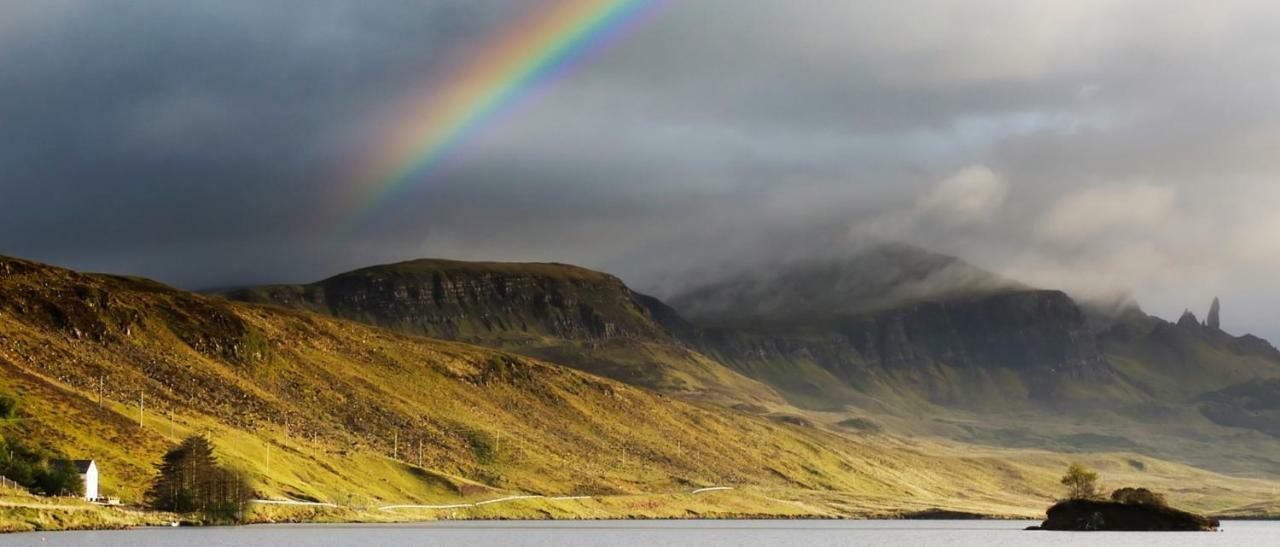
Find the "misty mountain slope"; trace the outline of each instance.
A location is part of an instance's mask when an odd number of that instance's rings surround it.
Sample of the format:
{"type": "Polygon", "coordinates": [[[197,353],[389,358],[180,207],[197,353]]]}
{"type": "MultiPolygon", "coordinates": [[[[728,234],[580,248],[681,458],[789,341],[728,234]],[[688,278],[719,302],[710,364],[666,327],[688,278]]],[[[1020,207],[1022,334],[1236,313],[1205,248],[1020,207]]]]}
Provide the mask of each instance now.
{"type": "Polygon", "coordinates": [[[1245,381],[1280,377],[1280,352],[1264,339],[1249,335],[1237,337],[1201,323],[1189,311],[1175,324],[1131,310],[1114,319],[1114,324],[1100,331],[1099,341],[1110,361],[1127,375],[1130,381],[1157,399],[1174,401],[1189,400],[1207,392],[1245,381]]]}
{"type": "MultiPolygon", "coordinates": [[[[1235,384],[1273,378],[1280,374],[1280,352],[1263,340],[1250,336],[1236,337],[1187,316],[1175,324],[1145,314],[1133,307],[1105,313],[1080,305],[1061,291],[1025,289],[1012,284],[993,291],[988,284],[969,294],[964,286],[935,286],[937,297],[912,299],[900,305],[862,311],[820,302],[808,317],[791,302],[778,316],[756,315],[749,321],[717,316],[696,320],[684,332],[692,345],[738,371],[778,388],[794,405],[833,412],[867,413],[895,430],[1002,446],[1051,448],[1057,450],[1134,450],[1239,472],[1280,472],[1279,447],[1257,420],[1235,412],[1197,401],[1202,395],[1235,384]]],[[[800,266],[797,271],[772,275],[787,282],[776,294],[794,294],[796,284],[820,295],[825,285],[846,279],[882,279],[896,276],[862,272],[841,276],[800,266]]],[[[907,254],[909,264],[950,264],[927,253],[907,254]]],[[[829,286],[830,294],[846,294],[841,286],[829,286]]],[[[889,267],[890,272],[911,271],[911,267],[889,267]]],[[[768,286],[760,283],[754,290],[769,292],[768,286]]]]}
{"type": "Polygon", "coordinates": [[[968,265],[960,260],[904,246],[876,247],[854,258],[779,263],[766,271],[734,274],[671,298],[675,307],[695,325],[683,330],[703,352],[787,392],[794,401],[809,407],[832,408],[861,399],[850,392],[879,397],[892,395],[950,407],[1014,407],[1026,405],[1127,404],[1155,400],[1182,400],[1238,381],[1275,375],[1280,369],[1280,353],[1265,341],[1252,336],[1236,337],[1191,319],[1173,325],[1131,308],[1114,318],[1101,318],[1060,291],[1030,289],[968,265]]]}
{"type": "MultiPolygon", "coordinates": [[[[411,336],[307,312],[207,298],[139,279],[84,274],[14,259],[0,258],[0,390],[18,399],[17,420],[3,424],[5,435],[100,463],[106,492],[137,501],[163,451],[184,435],[204,432],[214,439],[225,462],[248,473],[260,496],[370,504],[472,501],[515,493],[612,495],[629,493],[682,492],[701,486],[730,485],[805,502],[838,514],[888,515],[901,510],[940,507],[1003,514],[1037,512],[1057,491],[1056,477],[1069,459],[1082,459],[1118,477],[1157,486],[1201,509],[1220,510],[1263,501],[1269,483],[1236,479],[1133,454],[1079,456],[900,440],[889,436],[844,434],[818,427],[803,427],[674,399],[556,365],[480,347],[411,336]]],[[[760,514],[796,514],[796,506],[756,496],[762,505],[737,509],[760,514]]],[[[632,514],[605,500],[596,516],[632,514]]]]}
{"type": "Polygon", "coordinates": [[[489,346],[545,359],[630,383],[672,393],[726,401],[777,404],[781,401],[772,389],[737,373],[687,347],[669,327],[681,321],[675,313],[652,298],[634,292],[615,276],[564,264],[468,262],[426,259],[360,269],[307,285],[280,285],[241,289],[225,293],[231,299],[310,310],[407,333],[489,346]]]}
{"type": "Polygon", "coordinates": [[[837,317],[860,314],[953,296],[969,296],[1021,289],[1021,285],[971,265],[959,259],[904,245],[878,245],[849,256],[814,257],[785,261],[765,262],[735,271],[722,272],[708,280],[685,288],[668,298],[669,303],[689,320],[702,326],[738,326],[756,323],[777,324],[807,323],[837,317]]]}
{"type": "Polygon", "coordinates": [[[1042,403],[1051,404],[1106,400],[1131,400],[1140,396],[1107,361],[1083,311],[1066,295],[1058,291],[1033,290],[950,257],[899,245],[874,247],[850,258],[780,262],[765,270],[726,275],[723,281],[711,282],[673,297],[673,306],[692,319],[693,345],[736,369],[785,391],[792,402],[811,408],[838,409],[847,404],[880,408],[927,403],[968,408],[1008,408],[1042,403]]]}

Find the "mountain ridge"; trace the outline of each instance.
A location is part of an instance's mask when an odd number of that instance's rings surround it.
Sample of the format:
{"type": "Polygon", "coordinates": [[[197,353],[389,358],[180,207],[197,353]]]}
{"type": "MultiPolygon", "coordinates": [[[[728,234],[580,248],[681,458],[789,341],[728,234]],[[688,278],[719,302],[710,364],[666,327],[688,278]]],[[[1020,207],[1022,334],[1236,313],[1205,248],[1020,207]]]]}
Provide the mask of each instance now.
{"type": "Polygon", "coordinates": [[[550,360],[604,376],[666,392],[727,401],[773,404],[782,401],[772,389],[715,363],[691,348],[653,317],[657,313],[664,322],[680,321],[677,314],[654,299],[634,292],[615,276],[570,265],[552,263],[466,262],[437,259],[423,259],[355,270],[304,285],[271,285],[222,293],[229,299],[311,310],[411,334],[483,345],[550,360]]]}
{"type": "MultiPolygon", "coordinates": [[[[822,294],[825,284],[862,286],[867,279],[930,285],[933,293],[870,287],[838,294],[913,294],[899,306],[850,308],[851,300],[834,298],[809,317],[792,320],[796,306],[784,306],[777,317],[686,319],[678,308],[628,289],[617,277],[600,274],[592,279],[607,280],[608,290],[535,283],[521,285],[533,293],[514,292],[520,301],[560,301],[590,305],[581,315],[623,325],[626,336],[590,338],[603,330],[528,331],[510,326],[537,322],[539,315],[505,300],[472,299],[479,305],[452,309],[453,316],[514,313],[505,320],[470,331],[483,334],[463,341],[514,351],[671,394],[798,420],[807,412],[827,413],[830,423],[884,422],[903,432],[1020,447],[1038,438],[1046,446],[1116,447],[1135,446],[1163,457],[1183,458],[1199,465],[1222,466],[1231,450],[1218,443],[1187,443],[1186,438],[1230,436],[1235,429],[1209,419],[1193,401],[1199,394],[1252,380],[1280,376],[1280,360],[1271,345],[1254,337],[1234,337],[1200,323],[1180,326],[1147,315],[1132,305],[1104,309],[1080,304],[1061,291],[1031,288],[964,265],[962,279],[983,281],[948,290],[923,264],[952,269],[957,260],[899,246],[869,262],[841,259],[838,264],[876,264],[905,255],[908,265],[891,267],[889,274],[850,272],[855,283],[842,282],[836,269],[824,268],[810,281],[804,269],[772,276],[804,287],[804,294],[822,294]],[[1070,433],[1044,435],[1071,415],[1101,422],[1070,433]],[[1110,442],[1143,430],[1139,442],[1110,442]],[[1013,419],[1020,413],[1038,417],[1031,421],[1013,419]],[[1159,416],[1180,416],[1180,426],[1159,416]]],[[[374,304],[361,297],[369,305],[383,305],[390,320],[379,320],[348,313],[339,316],[420,335],[413,306],[374,304]]],[[[1231,470],[1261,469],[1280,473],[1280,459],[1264,458],[1231,470]]],[[[360,270],[379,279],[396,279],[375,267],[360,270]]],[[[430,286],[435,274],[417,277],[417,291],[430,286]]],[[[1254,439],[1257,450],[1271,451],[1271,440],[1254,439]]],[[[485,271],[485,265],[471,265],[467,275],[485,271]]],[[[508,274],[520,264],[502,264],[508,274]]]]}
{"type": "MultiPolygon", "coordinates": [[[[214,438],[224,462],[249,474],[258,496],[359,504],[446,503],[520,493],[591,496],[592,514],[559,508],[549,513],[514,513],[528,516],[637,515],[616,499],[726,484],[743,487],[738,510],[758,515],[787,514],[886,516],[937,507],[987,514],[1022,515],[1051,497],[1062,465],[1078,458],[1121,477],[1136,478],[1180,496],[1176,486],[1190,480],[1211,486],[1186,497],[1198,507],[1221,510],[1262,502],[1269,483],[1225,476],[1138,454],[1069,455],[1035,450],[1009,450],[920,439],[906,440],[864,429],[831,428],[816,420],[756,414],[672,397],[509,352],[394,332],[312,312],[204,297],[131,277],[86,274],[16,259],[0,258],[0,391],[17,394],[19,421],[4,424],[4,432],[73,457],[98,459],[107,491],[131,501],[139,498],[161,453],[183,436],[200,432],[214,438]],[[802,505],[774,502],[780,496],[802,501],[802,505]]],[[[694,501],[664,497],[674,516],[694,501]]]]}
{"type": "Polygon", "coordinates": [[[858,315],[956,296],[961,297],[1031,289],[1025,285],[972,265],[961,259],[905,245],[882,244],[848,254],[814,255],[786,260],[768,261],[710,276],[699,276],[702,280],[670,295],[666,300],[689,320],[704,326],[750,326],[754,323],[800,323],[840,316],[858,315]]]}

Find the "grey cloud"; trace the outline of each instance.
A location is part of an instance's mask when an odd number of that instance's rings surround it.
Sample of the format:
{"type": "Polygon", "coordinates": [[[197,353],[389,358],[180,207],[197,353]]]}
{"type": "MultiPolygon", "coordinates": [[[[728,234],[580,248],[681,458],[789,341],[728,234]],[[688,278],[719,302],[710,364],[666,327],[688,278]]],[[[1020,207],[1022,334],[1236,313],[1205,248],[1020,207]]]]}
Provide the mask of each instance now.
{"type": "MultiPolygon", "coordinates": [[[[1280,204],[1273,178],[1280,173],[1280,76],[1273,68],[1280,41],[1280,9],[1271,2],[1066,1],[866,2],[841,0],[672,2],[652,20],[478,136],[445,174],[418,181],[352,228],[341,225],[365,204],[333,202],[350,183],[351,166],[399,114],[393,106],[447,76],[485,36],[506,31],[536,4],[515,1],[103,2],[52,0],[45,2],[0,1],[0,251],[75,267],[141,274],[189,287],[311,279],[370,263],[425,256],[566,261],[614,271],[644,290],[657,290],[702,265],[808,245],[856,245],[842,239],[869,227],[1037,284],[1083,292],[1131,292],[1151,311],[1170,316],[1220,293],[1227,304],[1226,325],[1280,335],[1280,294],[1269,283],[1280,270],[1273,213],[1280,204]],[[1073,231],[1072,222],[1089,203],[1131,197],[1134,188],[1150,188],[1160,210],[1073,231]],[[967,170],[986,170],[977,183],[946,183],[967,170]]],[[[1097,205],[1108,216],[1125,208],[1097,205]]]]}

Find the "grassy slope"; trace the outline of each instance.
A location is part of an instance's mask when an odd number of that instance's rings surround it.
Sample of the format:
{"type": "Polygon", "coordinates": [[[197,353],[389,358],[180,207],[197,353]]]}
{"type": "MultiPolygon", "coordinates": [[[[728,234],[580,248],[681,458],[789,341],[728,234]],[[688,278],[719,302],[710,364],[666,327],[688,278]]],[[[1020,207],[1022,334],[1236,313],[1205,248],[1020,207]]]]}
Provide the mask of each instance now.
{"type": "Polygon", "coordinates": [[[75,498],[48,498],[33,496],[24,491],[0,488],[0,533],[77,529],[113,529],[152,525],[165,525],[175,520],[174,515],[119,507],[107,507],[91,504],[75,498]]]}
{"type": "Polygon", "coordinates": [[[234,300],[280,305],[345,318],[407,334],[422,335],[486,346],[542,359],[658,391],[725,404],[744,402],[779,406],[783,401],[772,389],[688,348],[658,324],[635,294],[616,276],[575,266],[555,263],[471,262],[436,259],[423,259],[360,269],[307,285],[275,285],[232,290],[225,294],[234,300]],[[596,331],[605,323],[614,331],[607,334],[596,331]]]}
{"type": "MultiPolygon", "coordinates": [[[[1024,379],[1008,369],[994,368],[959,371],[939,364],[884,370],[866,366],[855,378],[839,378],[804,354],[758,356],[733,362],[742,372],[777,387],[791,403],[804,408],[829,410],[828,424],[855,417],[868,417],[899,433],[943,437],[967,442],[1010,447],[1033,447],[1067,452],[1132,451],[1229,473],[1280,476],[1280,439],[1265,434],[1264,419],[1228,405],[1215,407],[1221,415],[1254,417],[1234,420],[1242,427],[1224,427],[1230,420],[1220,417],[1217,424],[1202,413],[1202,393],[1241,382],[1280,375],[1280,364],[1264,351],[1242,347],[1241,341],[1222,333],[1184,329],[1136,312],[1125,318],[1126,335],[1104,335],[1103,351],[1120,378],[1105,391],[1091,382],[1064,379],[1062,387],[1078,393],[1065,399],[1092,403],[1042,407],[1033,404],[1024,379]],[[975,405],[945,405],[952,392],[981,402],[975,405]]],[[[820,347],[821,335],[810,335],[809,340],[820,347]]]]}
{"type": "MultiPolygon", "coordinates": [[[[536,501],[472,511],[478,516],[541,514],[545,516],[667,516],[689,510],[710,514],[787,514],[800,502],[809,514],[872,515],[935,507],[995,514],[1035,514],[1057,493],[1056,477],[1069,457],[1045,452],[981,449],[949,443],[905,441],[886,436],[857,436],[795,425],[674,399],[558,366],[477,347],[405,336],[323,316],[203,298],[139,280],[82,274],[3,258],[0,280],[0,388],[20,395],[24,420],[4,425],[7,431],[102,463],[104,490],[127,500],[138,500],[155,463],[174,438],[200,431],[214,438],[227,462],[250,473],[263,496],[318,500],[368,507],[397,503],[444,503],[490,499],[513,493],[601,496],[583,503],[536,501]],[[696,487],[731,484],[744,490],[708,498],[683,495],[696,487]],[[105,405],[95,403],[99,375],[108,387],[105,405]],[[145,393],[144,424],[136,424],[138,393],[145,393]]],[[[1206,491],[1173,491],[1173,499],[1190,506],[1224,510],[1266,500],[1272,483],[1223,477],[1126,453],[1079,457],[1123,479],[1160,488],[1177,484],[1203,485],[1206,491]],[[1126,462],[1142,460],[1141,471],[1126,462]]]]}

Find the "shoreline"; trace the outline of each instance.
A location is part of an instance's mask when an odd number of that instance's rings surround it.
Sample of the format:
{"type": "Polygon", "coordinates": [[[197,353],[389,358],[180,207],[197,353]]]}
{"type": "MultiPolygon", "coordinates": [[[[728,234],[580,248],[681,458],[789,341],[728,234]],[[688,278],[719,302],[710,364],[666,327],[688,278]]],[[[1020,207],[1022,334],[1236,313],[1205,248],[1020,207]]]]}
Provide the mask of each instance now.
{"type": "MultiPolygon", "coordinates": [[[[374,519],[342,519],[252,520],[241,523],[202,523],[179,520],[174,521],[130,524],[122,523],[95,523],[73,524],[61,527],[12,527],[11,523],[0,521],[0,535],[25,533],[93,531],[124,531],[163,528],[236,528],[260,526],[312,526],[335,525],[366,526],[426,525],[430,524],[504,522],[553,523],[579,522],[583,523],[628,522],[681,522],[698,521],[719,522],[822,521],[855,522],[943,522],[955,521],[1039,522],[1035,519],[1023,516],[997,515],[963,518],[939,518],[897,517],[878,515],[840,516],[727,515],[717,516],[681,517],[636,517],[614,516],[559,518],[497,517],[423,518],[382,520],[374,519]]],[[[1280,514],[1267,516],[1223,518],[1222,522],[1280,522],[1280,514]]]]}
{"type": "MultiPolygon", "coordinates": [[[[491,523],[542,525],[549,529],[555,528],[555,523],[593,523],[606,524],[637,523],[718,522],[760,523],[775,522],[817,521],[849,523],[872,522],[999,522],[1003,523],[1022,522],[1035,522],[1034,519],[1019,518],[962,519],[855,518],[767,518],[726,517],[722,518],[596,518],[562,519],[490,518],[387,521],[357,521],[250,522],[233,524],[184,524],[177,526],[169,524],[156,524],[96,527],[78,527],[51,529],[6,530],[0,533],[0,537],[13,534],[32,534],[73,532],[124,531],[141,531],[172,528],[239,528],[336,527],[386,527],[391,528],[420,526],[427,528],[437,525],[442,528],[454,528],[491,523]]],[[[1280,522],[1280,515],[1273,518],[1234,519],[1227,522],[1280,522]]],[[[1030,531],[1034,529],[1015,528],[1009,531],[1030,531]]],[[[1057,532],[1071,534],[1079,532],[1057,532]]],[[[1146,532],[1158,534],[1166,532],[1146,532]]]]}
{"type": "MultiPolygon", "coordinates": [[[[780,500],[750,489],[702,494],[646,495],[607,497],[552,497],[522,496],[439,505],[392,505],[380,507],[348,507],[322,503],[299,505],[256,504],[247,511],[244,523],[204,523],[194,516],[157,512],[130,506],[104,506],[76,500],[35,498],[0,500],[0,533],[138,529],[179,525],[189,527],[291,524],[306,525],[341,524],[359,525],[449,522],[525,522],[686,521],[797,521],[1040,521],[1045,515],[1032,513],[985,513],[940,507],[864,505],[865,510],[840,511],[820,503],[780,500]]],[[[1224,521],[1280,521],[1279,514],[1214,517],[1224,521]]]]}

